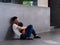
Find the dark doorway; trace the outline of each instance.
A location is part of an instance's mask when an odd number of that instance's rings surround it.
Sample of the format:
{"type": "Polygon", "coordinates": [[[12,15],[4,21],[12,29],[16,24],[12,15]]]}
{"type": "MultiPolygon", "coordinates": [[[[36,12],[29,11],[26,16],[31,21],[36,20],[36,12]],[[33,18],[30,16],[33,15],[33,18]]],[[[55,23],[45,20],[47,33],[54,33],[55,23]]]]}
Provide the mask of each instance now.
{"type": "Polygon", "coordinates": [[[55,26],[59,28],[60,28],[60,0],[48,0],[48,5],[51,9],[51,16],[50,18],[51,20],[50,19],[51,23],[50,25],[52,26],[55,26]]]}

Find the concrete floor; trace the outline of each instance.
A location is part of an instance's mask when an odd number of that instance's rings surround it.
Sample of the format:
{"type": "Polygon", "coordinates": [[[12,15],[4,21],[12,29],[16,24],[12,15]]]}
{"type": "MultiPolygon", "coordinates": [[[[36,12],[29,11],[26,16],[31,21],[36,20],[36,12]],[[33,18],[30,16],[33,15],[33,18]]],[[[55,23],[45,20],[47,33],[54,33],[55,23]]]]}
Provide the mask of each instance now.
{"type": "MultiPolygon", "coordinates": [[[[57,30],[56,28],[54,32],[41,33],[41,34],[39,34],[41,36],[41,39],[34,39],[34,40],[14,40],[14,41],[2,41],[0,42],[0,45],[60,45],[60,31],[57,30]]],[[[60,30],[60,29],[59,29],[60,30]]]]}

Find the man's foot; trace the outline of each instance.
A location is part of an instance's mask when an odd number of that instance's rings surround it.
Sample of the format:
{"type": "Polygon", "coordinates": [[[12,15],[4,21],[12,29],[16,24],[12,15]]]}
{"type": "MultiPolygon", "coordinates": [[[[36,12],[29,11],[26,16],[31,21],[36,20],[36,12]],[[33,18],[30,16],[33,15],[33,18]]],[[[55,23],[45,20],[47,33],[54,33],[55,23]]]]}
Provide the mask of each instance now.
{"type": "Polygon", "coordinates": [[[19,39],[22,40],[33,40],[33,38],[26,38],[24,39],[19,39]]]}
{"type": "Polygon", "coordinates": [[[33,37],[36,38],[42,38],[37,35],[33,37]]]}

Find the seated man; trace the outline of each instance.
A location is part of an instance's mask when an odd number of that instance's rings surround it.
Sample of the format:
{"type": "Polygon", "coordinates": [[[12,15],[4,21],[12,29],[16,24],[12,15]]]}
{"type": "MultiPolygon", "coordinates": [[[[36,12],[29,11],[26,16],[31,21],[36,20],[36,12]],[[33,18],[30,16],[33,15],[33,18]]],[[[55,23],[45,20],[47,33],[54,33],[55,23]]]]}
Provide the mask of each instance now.
{"type": "Polygon", "coordinates": [[[34,39],[32,37],[31,39],[31,34],[35,35],[34,36],[34,38],[40,38],[36,33],[35,30],[34,30],[32,25],[28,25],[27,28],[25,25],[24,27],[22,23],[22,25],[19,24],[18,17],[14,16],[15,17],[12,17],[10,21],[11,23],[14,34],[14,38],[18,38],[22,39],[26,40],[24,39],[30,40],[34,39]]]}

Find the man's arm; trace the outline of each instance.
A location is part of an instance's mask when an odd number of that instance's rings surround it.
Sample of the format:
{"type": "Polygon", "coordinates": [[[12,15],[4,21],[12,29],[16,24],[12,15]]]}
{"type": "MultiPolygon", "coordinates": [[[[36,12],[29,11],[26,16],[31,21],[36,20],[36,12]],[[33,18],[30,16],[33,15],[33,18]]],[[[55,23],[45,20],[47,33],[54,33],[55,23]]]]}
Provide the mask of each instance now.
{"type": "Polygon", "coordinates": [[[25,34],[25,31],[26,27],[22,27],[18,26],[17,28],[20,30],[24,30],[22,32],[22,34],[25,34]]]}
{"type": "Polygon", "coordinates": [[[24,30],[27,28],[23,26],[24,27],[17,26],[17,29],[21,30],[19,29],[24,30]]]}

